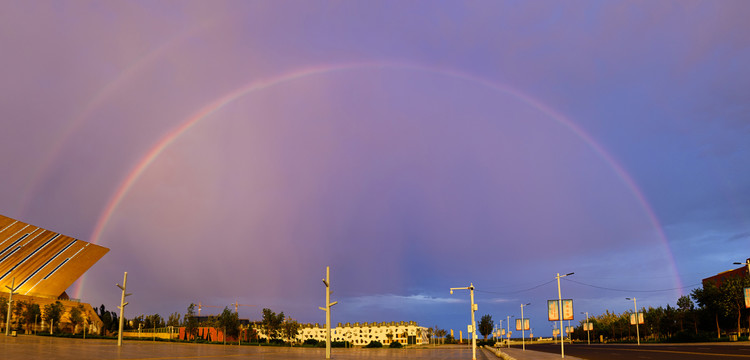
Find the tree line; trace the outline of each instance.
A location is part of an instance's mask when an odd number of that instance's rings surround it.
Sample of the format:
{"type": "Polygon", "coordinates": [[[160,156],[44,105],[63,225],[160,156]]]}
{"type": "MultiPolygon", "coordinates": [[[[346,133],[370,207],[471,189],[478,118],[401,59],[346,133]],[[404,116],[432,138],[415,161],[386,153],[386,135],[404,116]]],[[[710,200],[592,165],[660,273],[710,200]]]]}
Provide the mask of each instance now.
{"type": "MultiPolygon", "coordinates": [[[[82,304],[72,307],[66,312],[64,305],[59,301],[45,305],[42,309],[37,303],[28,301],[16,300],[11,305],[11,329],[20,332],[31,333],[35,323],[39,324],[42,320],[46,325],[44,329],[48,331],[52,327],[52,332],[69,332],[74,334],[82,330],[88,319],[85,316],[85,310],[82,304]],[[60,320],[67,314],[68,321],[63,328],[60,320]]],[[[7,298],[0,296],[0,322],[6,324],[9,303],[7,298]]]]}
{"type": "MultiPolygon", "coordinates": [[[[637,311],[643,314],[644,324],[639,326],[638,331],[642,339],[657,341],[706,341],[712,338],[724,338],[733,333],[740,337],[750,332],[750,308],[746,310],[743,289],[750,286],[750,276],[738,276],[725,279],[719,283],[707,280],[702,286],[691,291],[690,295],[684,295],[677,299],[676,306],[643,307],[637,311]]],[[[619,314],[608,310],[603,314],[588,319],[593,324],[592,339],[601,338],[618,341],[635,341],[636,333],[635,325],[631,325],[630,319],[633,309],[619,314]]],[[[576,326],[572,338],[586,341],[587,337],[582,325],[586,320],[581,320],[580,325],[576,326]]]]}

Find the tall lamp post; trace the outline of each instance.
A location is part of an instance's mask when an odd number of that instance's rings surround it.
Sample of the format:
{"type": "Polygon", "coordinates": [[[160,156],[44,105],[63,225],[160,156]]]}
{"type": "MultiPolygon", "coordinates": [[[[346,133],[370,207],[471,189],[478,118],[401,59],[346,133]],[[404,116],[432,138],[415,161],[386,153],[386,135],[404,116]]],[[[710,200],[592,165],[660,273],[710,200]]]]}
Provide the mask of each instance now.
{"type": "Polygon", "coordinates": [[[476,338],[477,340],[476,332],[475,311],[477,310],[477,306],[474,302],[474,287],[472,282],[469,287],[450,288],[450,294],[453,294],[453,290],[470,290],[471,310],[471,322],[472,344],[472,360],[476,360],[476,338]]]}
{"type": "Polygon", "coordinates": [[[120,310],[119,328],[118,335],[118,341],[117,345],[121,347],[122,345],[123,334],[124,320],[124,307],[129,303],[124,301],[126,297],[132,295],[127,293],[126,292],[127,272],[124,273],[123,285],[116,284],[116,286],[122,290],[121,303],[118,307],[120,310]]]}
{"type": "Polygon", "coordinates": [[[563,309],[561,293],[560,282],[560,278],[572,275],[575,273],[571,272],[561,276],[558,272],[556,276],[558,291],[558,306],[559,308],[558,315],[560,323],[561,345],[561,358],[564,358],[564,340],[563,335],[564,337],[563,309]]]}
{"type": "Polygon", "coordinates": [[[733,264],[740,265],[747,265],[748,270],[748,274],[750,274],[750,258],[748,258],[745,263],[738,262],[734,262],[733,264]]]}
{"type": "MultiPolygon", "coordinates": [[[[500,338],[501,341],[502,339],[501,330],[497,330],[497,326],[498,326],[496,323],[496,332],[497,332],[496,336],[500,338]]],[[[499,329],[502,329],[503,325],[503,322],[500,318],[499,323],[499,329]]]]}
{"type": "Polygon", "coordinates": [[[511,333],[510,328],[510,318],[515,317],[511,315],[512,316],[507,316],[507,347],[510,348],[510,337],[511,333]]]}
{"type": "Polygon", "coordinates": [[[524,318],[524,314],[523,310],[524,306],[527,306],[531,304],[529,303],[525,303],[527,304],[522,304],[520,305],[521,309],[521,320],[522,340],[522,350],[525,351],[525,329],[524,318]]]}
{"type": "Polygon", "coordinates": [[[326,299],[326,303],[325,307],[320,307],[318,308],[326,312],[326,359],[331,359],[331,325],[330,327],[331,319],[330,313],[331,311],[330,307],[338,303],[336,302],[338,301],[330,302],[330,295],[333,293],[330,290],[330,268],[328,265],[326,268],[326,278],[322,280],[325,285],[326,299]]]}
{"type": "Polygon", "coordinates": [[[10,293],[8,303],[8,308],[6,320],[6,328],[5,335],[8,336],[10,335],[10,326],[12,311],[11,313],[12,305],[12,297],[15,292],[20,286],[15,286],[15,277],[13,277],[12,280],[11,286],[6,286],[10,291],[10,293]]]}
{"type": "Polygon", "coordinates": [[[588,345],[590,345],[590,331],[588,327],[589,325],[589,313],[587,312],[581,312],[581,314],[585,314],[586,316],[586,321],[585,326],[584,326],[587,332],[587,335],[588,345]]]}
{"type": "Polygon", "coordinates": [[[634,304],[634,310],[635,322],[637,333],[637,344],[640,345],[639,332],[639,315],[637,309],[636,298],[634,297],[632,298],[626,298],[626,300],[633,300],[634,304]]]}

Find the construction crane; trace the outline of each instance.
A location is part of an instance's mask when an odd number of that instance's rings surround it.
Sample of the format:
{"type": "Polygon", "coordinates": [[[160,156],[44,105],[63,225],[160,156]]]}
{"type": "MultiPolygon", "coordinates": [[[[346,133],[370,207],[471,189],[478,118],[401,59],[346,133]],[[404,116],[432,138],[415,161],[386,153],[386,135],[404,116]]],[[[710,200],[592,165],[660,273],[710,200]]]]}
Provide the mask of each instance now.
{"type": "Polygon", "coordinates": [[[204,307],[208,307],[221,308],[220,306],[208,305],[204,305],[200,302],[199,301],[198,308],[198,316],[201,316],[201,309],[204,307]]]}
{"type": "Polygon", "coordinates": [[[235,301],[235,303],[231,303],[230,305],[234,305],[235,308],[235,312],[238,313],[239,306],[246,306],[251,307],[255,307],[258,305],[251,305],[243,304],[239,304],[238,301],[235,301]]]}

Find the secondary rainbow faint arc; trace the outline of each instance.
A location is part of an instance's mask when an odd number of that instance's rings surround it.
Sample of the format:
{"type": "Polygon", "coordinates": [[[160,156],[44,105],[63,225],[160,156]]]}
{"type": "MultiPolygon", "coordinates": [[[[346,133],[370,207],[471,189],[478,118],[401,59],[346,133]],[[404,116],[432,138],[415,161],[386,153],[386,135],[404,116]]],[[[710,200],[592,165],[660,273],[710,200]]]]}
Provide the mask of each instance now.
{"type": "Polygon", "coordinates": [[[171,50],[214,23],[213,19],[205,22],[183,32],[146,53],[127,65],[114,79],[98,90],[81,111],[77,113],[55,139],[50,148],[51,149],[36,167],[30,181],[26,184],[26,188],[23,194],[21,213],[25,213],[29,205],[29,197],[35,193],[40,181],[46,177],[46,173],[50,171],[51,166],[60,154],[63,147],[74,132],[80,128],[103,103],[111,97],[138,73],[161,58],[171,50]]]}
{"type": "MultiPolygon", "coordinates": [[[[97,222],[90,238],[91,243],[98,243],[103,231],[116,209],[138,179],[163,151],[188,130],[198,123],[234,100],[253,92],[307,77],[340,71],[379,68],[410,70],[437,74],[471,81],[514,96],[531,105],[571,131],[593,149],[611,168],[638,200],[655,228],[669,257],[677,287],[682,288],[681,280],[677,274],[674,259],[666,237],[658,219],[643,194],[629,175],[618,162],[582,129],[562,115],[556,112],[537,100],[519,91],[475,76],[451,70],[411,64],[374,62],[356,63],[329,65],[307,68],[252,82],[229,93],[208,104],[160,139],[132,169],[109,200],[97,222]]],[[[76,292],[78,294],[83,286],[83,277],[76,292]]]]}

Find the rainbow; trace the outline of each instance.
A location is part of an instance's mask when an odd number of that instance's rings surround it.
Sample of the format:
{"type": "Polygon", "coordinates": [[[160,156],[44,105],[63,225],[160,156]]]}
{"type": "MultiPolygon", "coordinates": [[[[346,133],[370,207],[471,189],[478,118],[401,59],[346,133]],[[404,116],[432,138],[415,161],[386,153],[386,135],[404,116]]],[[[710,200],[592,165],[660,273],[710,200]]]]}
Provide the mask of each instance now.
{"type": "MultiPolygon", "coordinates": [[[[644,195],[627,171],[599,144],[585,131],[567,118],[535,99],[515,89],[461,72],[426,66],[402,63],[364,62],[360,63],[339,64],[311,67],[251,82],[220,97],[203,107],[161,138],[137,163],[120,184],[108,202],[96,223],[89,240],[91,243],[98,244],[107,225],[120,204],[137,181],[163,151],[194,126],[232,102],[251,93],[304,78],[344,71],[368,69],[390,69],[407,70],[441,75],[473,82],[502,93],[510,94],[534,107],[570,131],[587,144],[600,158],[606,162],[627,188],[635,197],[656,230],[669,257],[672,273],[677,288],[682,288],[682,283],[677,273],[674,259],[667,238],[657,217],[644,195]]],[[[74,296],[79,298],[85,280],[85,276],[80,279],[74,296]]]]}
{"type": "Polygon", "coordinates": [[[22,206],[21,213],[25,213],[30,203],[29,195],[35,194],[41,180],[47,177],[47,172],[51,169],[52,165],[61,153],[64,146],[68,141],[71,135],[84,125],[94,112],[98,108],[113,96],[139,73],[155,63],[175,48],[211,25],[214,21],[210,21],[180,33],[139,57],[118,73],[114,79],[98,90],[95,94],[78,113],[74,115],[72,119],[55,139],[51,146],[51,150],[47,154],[38,164],[30,180],[27,184],[24,193],[26,197],[21,202],[22,206]]]}

